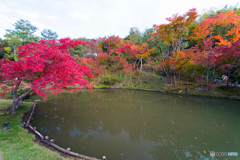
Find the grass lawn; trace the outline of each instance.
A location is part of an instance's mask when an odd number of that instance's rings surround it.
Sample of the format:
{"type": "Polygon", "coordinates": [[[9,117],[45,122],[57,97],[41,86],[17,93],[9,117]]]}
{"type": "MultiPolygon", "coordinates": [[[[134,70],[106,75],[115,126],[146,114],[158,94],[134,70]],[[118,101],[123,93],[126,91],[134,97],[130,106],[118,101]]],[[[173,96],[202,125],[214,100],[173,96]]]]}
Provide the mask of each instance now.
{"type": "MultiPolygon", "coordinates": [[[[56,153],[45,147],[41,146],[34,142],[32,141],[36,138],[35,137],[34,135],[29,133],[26,129],[22,128],[21,117],[22,117],[24,112],[28,110],[32,103],[28,102],[25,102],[20,109],[18,109],[15,115],[9,115],[2,111],[0,111],[0,160],[58,160],[67,159],[62,157],[57,153],[56,153]],[[10,125],[10,129],[3,129],[3,124],[2,123],[6,122],[11,123],[10,125]]],[[[12,101],[13,100],[0,99],[0,108],[3,108],[10,105],[12,101]]]]}

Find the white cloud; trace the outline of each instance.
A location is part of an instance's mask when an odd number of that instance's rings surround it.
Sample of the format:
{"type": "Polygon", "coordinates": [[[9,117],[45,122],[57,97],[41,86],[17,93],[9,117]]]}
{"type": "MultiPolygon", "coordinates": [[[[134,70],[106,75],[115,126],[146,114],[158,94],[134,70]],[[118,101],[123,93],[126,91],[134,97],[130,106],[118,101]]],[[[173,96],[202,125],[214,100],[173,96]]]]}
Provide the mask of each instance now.
{"type": "Polygon", "coordinates": [[[59,20],[61,18],[59,16],[49,15],[45,15],[45,18],[52,20],[59,20]]]}
{"type": "Polygon", "coordinates": [[[4,14],[0,13],[0,25],[2,22],[6,23],[11,22],[11,21],[8,16],[7,16],[4,14]]]}
{"type": "Polygon", "coordinates": [[[68,37],[76,38],[86,36],[84,37],[92,38],[102,36],[119,35],[120,37],[124,37],[128,34],[131,27],[138,27],[142,31],[153,26],[153,24],[157,24],[166,23],[165,18],[177,13],[182,14],[193,8],[197,8],[199,14],[201,14],[203,9],[210,9],[210,7],[223,8],[226,4],[235,5],[240,0],[233,0],[229,1],[225,0],[167,0],[150,0],[146,1],[136,0],[72,0],[21,0],[21,3],[17,0],[0,1],[0,36],[4,35],[5,29],[12,28],[12,24],[16,22],[17,20],[22,19],[28,20],[39,29],[37,34],[45,28],[58,32],[60,38],[70,36],[68,37]]]}
{"type": "Polygon", "coordinates": [[[8,0],[7,3],[12,6],[17,6],[15,7],[19,6],[19,3],[10,1],[8,0]]]}
{"type": "Polygon", "coordinates": [[[3,12],[11,12],[12,10],[8,7],[1,3],[0,4],[0,11],[3,12]]]}
{"type": "Polygon", "coordinates": [[[91,19],[89,15],[77,12],[73,12],[75,13],[71,13],[68,15],[72,18],[77,19],[75,20],[80,20],[89,22],[91,19]]]}
{"type": "Polygon", "coordinates": [[[26,10],[20,9],[18,9],[14,11],[17,15],[16,17],[19,17],[21,19],[28,20],[32,20],[40,18],[40,13],[38,11],[26,10]]]}

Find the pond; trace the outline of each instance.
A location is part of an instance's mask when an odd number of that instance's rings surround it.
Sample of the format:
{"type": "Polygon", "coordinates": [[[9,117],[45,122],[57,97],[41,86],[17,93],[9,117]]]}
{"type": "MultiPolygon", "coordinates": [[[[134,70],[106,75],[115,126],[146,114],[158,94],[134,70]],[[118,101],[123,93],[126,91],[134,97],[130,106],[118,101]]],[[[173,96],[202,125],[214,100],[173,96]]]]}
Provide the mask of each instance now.
{"type": "MultiPolygon", "coordinates": [[[[66,93],[58,95],[40,103],[36,109],[32,125],[37,127],[37,130],[44,135],[54,140],[56,144],[64,148],[70,147],[72,151],[91,156],[100,158],[105,155],[108,160],[155,160],[162,159],[166,160],[181,159],[203,159],[207,158],[211,159],[209,151],[222,152],[240,152],[240,102],[232,100],[207,98],[190,96],[171,95],[162,93],[131,90],[123,90],[97,89],[92,92],[66,93]]],[[[215,159],[221,159],[222,157],[215,157],[215,159]]],[[[224,157],[227,159],[232,157],[224,157]]]]}

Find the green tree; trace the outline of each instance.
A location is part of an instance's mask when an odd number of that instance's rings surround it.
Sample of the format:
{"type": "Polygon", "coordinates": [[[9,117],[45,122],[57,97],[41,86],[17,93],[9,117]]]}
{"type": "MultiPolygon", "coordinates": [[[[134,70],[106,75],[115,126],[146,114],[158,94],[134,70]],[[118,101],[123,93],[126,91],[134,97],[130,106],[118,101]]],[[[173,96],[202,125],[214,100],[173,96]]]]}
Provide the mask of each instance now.
{"type": "Polygon", "coordinates": [[[9,29],[5,30],[7,31],[6,35],[11,34],[20,39],[21,42],[22,40],[23,45],[31,42],[35,42],[39,40],[39,37],[34,36],[35,31],[36,33],[37,27],[33,26],[30,22],[26,20],[21,19],[19,20],[15,23],[13,24],[14,28],[14,30],[9,29]]]}
{"type": "MultiPolygon", "coordinates": [[[[205,10],[203,14],[199,16],[199,18],[198,22],[200,23],[208,18],[212,18],[216,16],[215,15],[220,13],[221,12],[225,13],[230,10],[240,10],[240,9],[237,4],[233,6],[229,6],[227,5],[225,6],[221,9],[214,9],[212,8],[208,10],[205,10]]],[[[240,17],[240,12],[238,14],[240,17]]]]}
{"type": "Polygon", "coordinates": [[[143,31],[142,40],[144,42],[148,42],[146,43],[150,42],[147,40],[150,39],[150,33],[152,33],[156,32],[156,29],[154,28],[149,28],[145,29],[144,33],[143,31]]]}
{"type": "Polygon", "coordinates": [[[6,53],[5,48],[9,46],[8,45],[7,41],[3,41],[1,42],[0,43],[0,59],[2,59],[3,58],[5,53],[6,53]]]}
{"type": "Polygon", "coordinates": [[[56,39],[58,37],[57,33],[52,31],[53,30],[48,29],[44,29],[41,33],[41,34],[43,38],[43,39],[52,40],[56,39]]]}
{"type": "Polygon", "coordinates": [[[13,51],[13,55],[16,55],[16,51],[18,46],[22,44],[22,43],[21,39],[19,35],[12,32],[10,32],[4,35],[6,38],[7,43],[8,41],[9,47],[11,47],[13,51]]]}
{"type": "Polygon", "coordinates": [[[131,30],[130,31],[128,36],[123,39],[126,40],[131,40],[137,45],[141,46],[142,44],[142,40],[143,42],[141,33],[137,27],[133,27],[129,29],[131,30]]]}
{"type": "MultiPolygon", "coordinates": [[[[70,48],[70,51],[69,51],[72,56],[77,55],[80,57],[82,57],[88,52],[84,49],[88,46],[85,45],[85,46],[81,44],[79,45],[75,48],[70,48]]],[[[84,37],[80,38],[77,38],[82,40],[85,41],[90,41],[90,39],[84,37]]]]}

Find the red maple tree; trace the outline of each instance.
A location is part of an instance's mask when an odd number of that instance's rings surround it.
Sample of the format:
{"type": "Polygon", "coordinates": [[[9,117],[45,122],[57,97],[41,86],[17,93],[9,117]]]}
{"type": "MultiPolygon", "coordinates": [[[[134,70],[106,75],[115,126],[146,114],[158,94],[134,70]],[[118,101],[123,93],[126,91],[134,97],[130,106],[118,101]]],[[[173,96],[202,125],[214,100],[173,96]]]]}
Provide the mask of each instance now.
{"type": "Polygon", "coordinates": [[[230,46],[222,46],[218,47],[217,51],[218,53],[216,58],[215,61],[217,68],[223,71],[227,74],[228,78],[235,74],[234,79],[235,82],[237,82],[236,75],[238,74],[240,66],[240,40],[239,40],[235,42],[230,46]]]}
{"type": "Polygon", "coordinates": [[[101,38],[97,41],[101,41],[100,42],[98,46],[98,52],[101,53],[108,53],[110,54],[114,52],[114,50],[119,49],[117,48],[121,47],[122,43],[122,39],[117,36],[111,36],[107,38],[105,37],[106,38],[101,38]]]}
{"type": "Polygon", "coordinates": [[[138,45],[131,44],[131,41],[127,41],[130,43],[125,42],[125,44],[121,47],[115,50],[115,53],[120,54],[118,55],[122,54],[126,57],[131,57],[135,59],[134,65],[134,69],[136,65],[137,69],[140,64],[140,69],[138,70],[142,71],[143,61],[143,59],[147,59],[151,52],[152,52],[156,49],[152,48],[154,49],[149,49],[148,44],[146,43],[142,43],[142,46],[138,46],[138,45]],[[137,66],[136,64],[137,62],[137,66]]]}
{"type": "Polygon", "coordinates": [[[20,102],[29,94],[34,91],[36,94],[41,95],[43,99],[47,99],[46,94],[53,90],[55,95],[61,92],[65,89],[70,91],[74,90],[78,90],[84,87],[91,89],[88,80],[83,77],[86,76],[89,78],[92,78],[92,72],[87,66],[78,64],[74,58],[69,54],[69,50],[72,46],[74,48],[81,44],[86,45],[87,42],[80,40],[70,40],[71,39],[67,38],[56,40],[41,40],[39,44],[34,42],[23,46],[18,46],[18,55],[19,61],[11,61],[3,58],[0,62],[0,77],[1,87],[3,91],[0,93],[3,95],[7,93],[12,88],[14,98],[12,104],[9,108],[13,114],[20,105],[20,102]],[[18,91],[20,84],[27,79],[30,89],[22,95],[18,95],[17,91],[18,91]]]}

